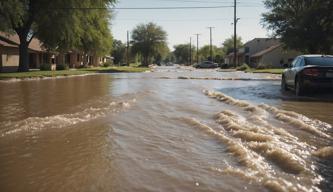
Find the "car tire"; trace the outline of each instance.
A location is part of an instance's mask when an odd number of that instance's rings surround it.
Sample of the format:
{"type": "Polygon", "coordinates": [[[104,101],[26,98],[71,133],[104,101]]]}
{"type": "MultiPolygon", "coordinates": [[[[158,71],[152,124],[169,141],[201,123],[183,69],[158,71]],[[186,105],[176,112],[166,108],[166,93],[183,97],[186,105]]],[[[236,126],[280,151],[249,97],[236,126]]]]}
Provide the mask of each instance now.
{"type": "Polygon", "coordinates": [[[288,91],[289,89],[286,83],[286,80],[284,76],[283,75],[281,82],[281,87],[282,91],[288,91]]]}
{"type": "Polygon", "coordinates": [[[296,96],[303,96],[305,91],[304,92],[304,87],[301,80],[297,79],[295,83],[295,92],[296,96]]]}

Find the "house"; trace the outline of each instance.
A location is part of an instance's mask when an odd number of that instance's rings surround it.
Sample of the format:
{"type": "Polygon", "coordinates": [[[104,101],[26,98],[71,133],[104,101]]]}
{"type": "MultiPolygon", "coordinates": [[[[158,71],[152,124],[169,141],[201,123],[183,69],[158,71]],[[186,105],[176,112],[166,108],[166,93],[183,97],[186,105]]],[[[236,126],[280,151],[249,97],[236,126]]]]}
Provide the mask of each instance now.
{"type": "Polygon", "coordinates": [[[275,45],[261,51],[253,55],[251,55],[250,59],[252,66],[258,67],[259,66],[266,66],[272,68],[279,68],[283,67],[284,64],[291,64],[291,63],[296,56],[301,54],[300,52],[292,50],[287,50],[283,49],[283,45],[281,43],[276,45],[275,45]]]}
{"type": "MultiPolygon", "coordinates": [[[[236,54],[236,62],[239,66],[239,64],[243,64],[244,62],[244,52],[242,50],[238,50],[236,54]]],[[[225,63],[229,65],[234,65],[232,66],[236,65],[234,63],[234,54],[232,51],[231,53],[227,55],[225,59],[225,63]]]]}
{"type": "MultiPolygon", "coordinates": [[[[28,48],[29,58],[29,69],[40,69],[41,65],[51,65],[54,70],[56,65],[66,65],[70,68],[78,68],[84,66],[96,66],[103,65],[108,59],[108,57],[100,57],[95,54],[86,54],[81,51],[75,50],[70,51],[63,53],[53,52],[48,50],[43,47],[41,42],[37,38],[33,38],[30,43],[28,48]]],[[[18,35],[14,34],[8,34],[0,31],[0,72],[13,72],[18,70],[19,62],[19,47],[20,41],[18,35]]]]}
{"type": "Polygon", "coordinates": [[[241,50],[244,52],[244,59],[243,57],[244,63],[245,63],[249,65],[251,67],[257,67],[255,66],[254,66],[250,59],[252,55],[253,55],[264,50],[276,45],[280,44],[280,40],[275,38],[256,38],[252,40],[247,42],[246,42],[241,50]]]}
{"type": "MultiPolygon", "coordinates": [[[[282,45],[279,39],[273,38],[256,38],[252,40],[247,42],[246,42],[242,48],[238,49],[237,54],[237,65],[241,65],[241,64],[245,63],[251,67],[255,68],[259,65],[269,67],[282,67],[282,65],[291,61],[301,53],[291,50],[284,50],[282,45]]],[[[233,60],[234,54],[230,53],[226,58],[226,64],[235,65],[233,60]]]]}
{"type": "MultiPolygon", "coordinates": [[[[3,72],[12,72],[17,71],[19,64],[19,45],[20,41],[18,36],[16,35],[7,34],[2,32],[0,32],[0,53],[1,57],[0,62],[0,71],[3,72]]],[[[37,39],[35,38],[31,40],[31,41],[28,48],[29,60],[29,68],[39,68],[41,64],[55,64],[55,57],[54,53],[51,53],[42,47],[41,42],[37,39]]]]}

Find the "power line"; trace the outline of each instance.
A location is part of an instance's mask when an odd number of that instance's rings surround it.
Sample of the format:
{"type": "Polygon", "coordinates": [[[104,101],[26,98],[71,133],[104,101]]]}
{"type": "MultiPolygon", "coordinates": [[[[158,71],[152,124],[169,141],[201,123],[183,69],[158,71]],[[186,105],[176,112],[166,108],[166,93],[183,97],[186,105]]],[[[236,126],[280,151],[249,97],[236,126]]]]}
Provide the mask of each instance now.
{"type": "MultiPolygon", "coordinates": [[[[186,9],[213,9],[226,8],[230,8],[235,7],[232,5],[223,5],[219,6],[188,6],[170,7],[64,7],[49,8],[47,9],[61,10],[59,9],[70,10],[167,10],[186,9]]],[[[256,7],[254,6],[241,6],[244,7],[256,7]]]]}

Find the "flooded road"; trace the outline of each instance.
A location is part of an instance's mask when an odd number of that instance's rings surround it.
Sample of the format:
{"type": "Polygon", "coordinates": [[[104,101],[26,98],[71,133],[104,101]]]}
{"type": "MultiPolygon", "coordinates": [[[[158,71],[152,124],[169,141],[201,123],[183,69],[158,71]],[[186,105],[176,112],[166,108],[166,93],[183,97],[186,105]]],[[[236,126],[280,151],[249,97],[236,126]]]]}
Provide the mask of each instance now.
{"type": "Polygon", "coordinates": [[[193,70],[189,68],[168,68],[156,68],[154,73],[124,74],[107,74],[55,79],[13,82],[0,82],[0,191],[333,191],[333,150],[332,146],[333,98],[330,94],[297,98],[291,93],[280,93],[279,76],[264,74],[245,74],[241,72],[219,72],[212,70],[193,70]]]}

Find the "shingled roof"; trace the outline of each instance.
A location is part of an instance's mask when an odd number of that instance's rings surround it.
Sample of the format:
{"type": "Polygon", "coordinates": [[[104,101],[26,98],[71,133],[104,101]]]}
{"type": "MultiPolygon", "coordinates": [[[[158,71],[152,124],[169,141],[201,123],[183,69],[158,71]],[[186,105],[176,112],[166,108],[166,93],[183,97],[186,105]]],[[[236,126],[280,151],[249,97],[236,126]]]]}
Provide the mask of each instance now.
{"type": "MultiPolygon", "coordinates": [[[[5,47],[19,47],[20,42],[19,38],[17,34],[10,34],[2,32],[0,32],[0,45],[4,46],[5,47]]],[[[29,49],[33,51],[42,52],[46,51],[47,50],[42,47],[42,43],[36,38],[33,38],[30,43],[29,45],[29,49]]]]}
{"type": "Polygon", "coordinates": [[[263,56],[263,55],[268,53],[282,46],[282,44],[279,44],[272,46],[259,52],[258,52],[251,56],[252,58],[259,57],[263,56]]]}

